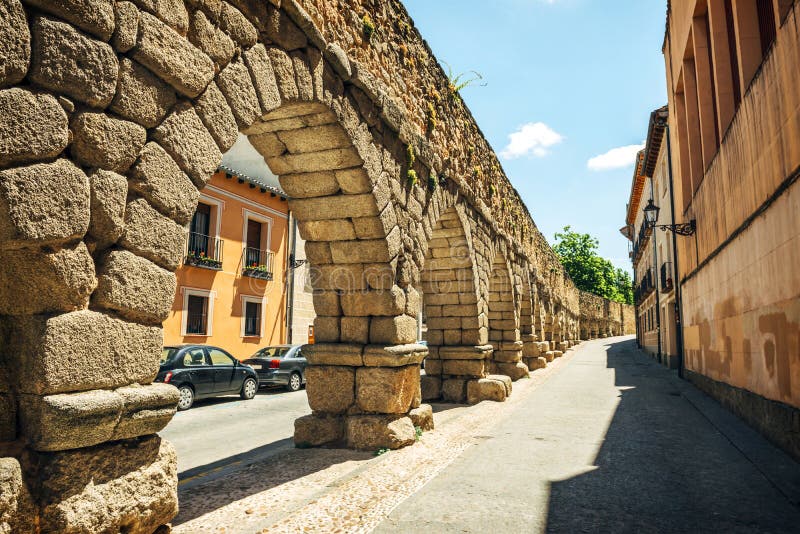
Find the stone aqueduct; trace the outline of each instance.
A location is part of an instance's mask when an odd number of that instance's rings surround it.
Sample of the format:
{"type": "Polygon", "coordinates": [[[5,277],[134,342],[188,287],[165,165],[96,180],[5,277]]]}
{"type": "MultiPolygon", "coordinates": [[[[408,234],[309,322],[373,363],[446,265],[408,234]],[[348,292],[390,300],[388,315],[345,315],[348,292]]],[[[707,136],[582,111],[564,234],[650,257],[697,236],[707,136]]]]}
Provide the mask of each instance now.
{"type": "Polygon", "coordinates": [[[505,398],[512,382],[567,350],[576,340],[623,333],[631,309],[576,290],[500,167],[499,162],[400,3],[386,0],[131,0],[0,0],[0,320],[0,532],[152,532],[171,520],[177,509],[176,457],[173,448],[156,435],[173,416],[177,397],[173,387],[154,383],[162,339],[160,324],[169,310],[184,249],[185,230],[201,190],[240,131],[247,135],[289,194],[314,272],[317,343],[309,354],[308,395],[313,414],[297,420],[295,441],[309,445],[336,444],[359,448],[398,447],[413,441],[414,424],[432,424],[422,398],[462,402],[505,398]],[[415,344],[420,307],[426,312],[428,348],[415,344]],[[426,373],[420,385],[420,365],[427,352],[426,373]]]}

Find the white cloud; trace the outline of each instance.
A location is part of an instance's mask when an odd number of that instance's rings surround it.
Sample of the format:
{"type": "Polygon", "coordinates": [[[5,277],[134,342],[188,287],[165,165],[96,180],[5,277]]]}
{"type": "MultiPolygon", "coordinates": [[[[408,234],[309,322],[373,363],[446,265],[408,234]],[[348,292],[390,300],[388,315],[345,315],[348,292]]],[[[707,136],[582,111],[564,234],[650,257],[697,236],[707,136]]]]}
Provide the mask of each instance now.
{"type": "Polygon", "coordinates": [[[602,171],[629,167],[635,163],[637,153],[645,147],[644,142],[637,145],[630,145],[614,148],[603,154],[590,158],[587,163],[587,167],[593,171],[602,171]]]}
{"type": "Polygon", "coordinates": [[[525,156],[543,157],[548,154],[548,148],[562,142],[565,138],[553,130],[547,125],[541,122],[534,123],[526,123],[517,130],[509,135],[509,143],[499,155],[505,159],[513,159],[525,156]]]}

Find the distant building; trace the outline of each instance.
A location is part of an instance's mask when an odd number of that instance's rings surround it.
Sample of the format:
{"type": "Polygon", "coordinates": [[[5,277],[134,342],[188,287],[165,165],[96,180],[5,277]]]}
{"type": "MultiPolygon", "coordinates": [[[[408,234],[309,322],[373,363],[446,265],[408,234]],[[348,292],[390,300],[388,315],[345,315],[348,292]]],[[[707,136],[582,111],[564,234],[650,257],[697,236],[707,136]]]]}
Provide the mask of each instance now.
{"type": "MultiPolygon", "coordinates": [[[[291,269],[291,262],[300,263],[292,254],[297,252],[297,232],[289,211],[285,193],[275,187],[230,168],[222,167],[211,179],[201,194],[197,209],[188,228],[187,243],[184,264],[177,270],[177,290],[171,314],[164,324],[164,345],[183,343],[202,343],[222,347],[238,358],[244,359],[263,346],[288,342],[307,343],[309,329],[314,317],[312,297],[306,281],[306,265],[291,269]]],[[[301,240],[299,257],[304,257],[301,240]]]]}
{"type": "Polygon", "coordinates": [[[668,150],[664,137],[668,112],[665,105],[651,114],[645,149],[638,154],[626,214],[627,235],[632,242],[631,254],[634,270],[634,293],[636,312],[636,330],[638,344],[669,368],[677,368],[679,364],[679,355],[677,335],[678,316],[676,307],[674,233],[656,230],[645,224],[644,209],[647,205],[664,206],[658,213],[655,225],[668,225],[673,223],[671,209],[673,192],[669,173],[668,150]]]}
{"type": "Polygon", "coordinates": [[[800,164],[800,92],[797,81],[800,64],[800,4],[791,0],[687,0],[670,2],[664,46],[669,110],[669,128],[674,176],[676,222],[696,221],[696,235],[677,238],[686,377],[734,411],[796,457],[800,457],[800,235],[800,186],[797,181],[800,164]]]}

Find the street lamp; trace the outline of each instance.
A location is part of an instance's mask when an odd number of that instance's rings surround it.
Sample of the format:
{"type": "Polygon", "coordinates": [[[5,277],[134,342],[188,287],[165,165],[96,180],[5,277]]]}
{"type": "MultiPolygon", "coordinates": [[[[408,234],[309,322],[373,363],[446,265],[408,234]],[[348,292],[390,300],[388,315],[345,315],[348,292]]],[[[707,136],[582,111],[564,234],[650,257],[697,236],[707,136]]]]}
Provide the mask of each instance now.
{"type": "Polygon", "coordinates": [[[694,235],[696,228],[696,221],[693,219],[686,223],[662,225],[656,225],[660,208],[654,204],[652,197],[648,202],[647,206],[643,209],[646,223],[649,228],[659,228],[663,231],[671,231],[678,235],[687,236],[694,235]]]}
{"type": "Polygon", "coordinates": [[[658,219],[660,208],[654,204],[652,197],[648,202],[647,206],[643,209],[645,217],[647,223],[651,228],[654,227],[658,219]]]}

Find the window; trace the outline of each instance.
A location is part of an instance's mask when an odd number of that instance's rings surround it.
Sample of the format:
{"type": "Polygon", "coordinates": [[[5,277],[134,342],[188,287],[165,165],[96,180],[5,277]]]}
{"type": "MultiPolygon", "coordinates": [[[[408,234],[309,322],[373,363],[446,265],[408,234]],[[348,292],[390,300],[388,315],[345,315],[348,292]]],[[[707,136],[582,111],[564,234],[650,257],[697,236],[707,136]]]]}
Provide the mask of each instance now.
{"type": "Polygon", "coordinates": [[[243,244],[242,261],[242,267],[246,269],[256,269],[271,272],[272,266],[272,254],[269,249],[271,241],[270,236],[273,222],[271,218],[265,216],[248,210],[244,210],[244,224],[242,240],[243,244]]]}
{"type": "Polygon", "coordinates": [[[263,311],[265,307],[265,297],[246,296],[242,296],[242,314],[241,337],[261,337],[263,329],[263,311]]]}
{"type": "Polygon", "coordinates": [[[736,31],[732,2],[734,0],[725,0],[725,9],[726,25],[728,40],[729,55],[731,64],[731,71],[733,84],[734,104],[734,108],[738,109],[741,99],[741,92],[739,66],[736,31]]]}
{"type": "Polygon", "coordinates": [[[247,301],[245,303],[245,327],[244,336],[260,336],[261,310],[261,305],[259,302],[247,301]]]}
{"type": "Polygon", "coordinates": [[[188,247],[189,252],[198,255],[211,256],[210,244],[210,240],[209,236],[210,232],[211,208],[208,204],[199,203],[191,222],[188,247]]]}
{"type": "Polygon", "coordinates": [[[764,57],[776,38],[776,23],[773,0],[757,0],[757,5],[759,24],[759,32],[762,54],[764,57]]]}
{"type": "Polygon", "coordinates": [[[234,362],[232,358],[224,352],[218,349],[210,348],[208,352],[211,363],[211,365],[216,366],[233,366],[234,362]]]}
{"type": "Polygon", "coordinates": [[[195,295],[189,295],[187,302],[187,324],[186,333],[190,335],[207,335],[208,309],[208,298],[195,295]]]}
{"type": "Polygon", "coordinates": [[[286,347],[267,347],[262,349],[255,354],[254,357],[267,359],[276,358],[283,358],[290,349],[286,347]]]}
{"type": "Polygon", "coordinates": [[[181,336],[212,336],[212,324],[214,301],[216,294],[212,291],[185,287],[181,287],[180,291],[183,296],[182,323],[181,336]]]}
{"type": "Polygon", "coordinates": [[[204,351],[200,348],[189,349],[184,355],[183,360],[183,367],[198,367],[206,365],[206,361],[204,351]]]}
{"type": "Polygon", "coordinates": [[[162,365],[170,361],[178,350],[179,349],[173,348],[162,348],[162,354],[159,363],[162,365]]]}

